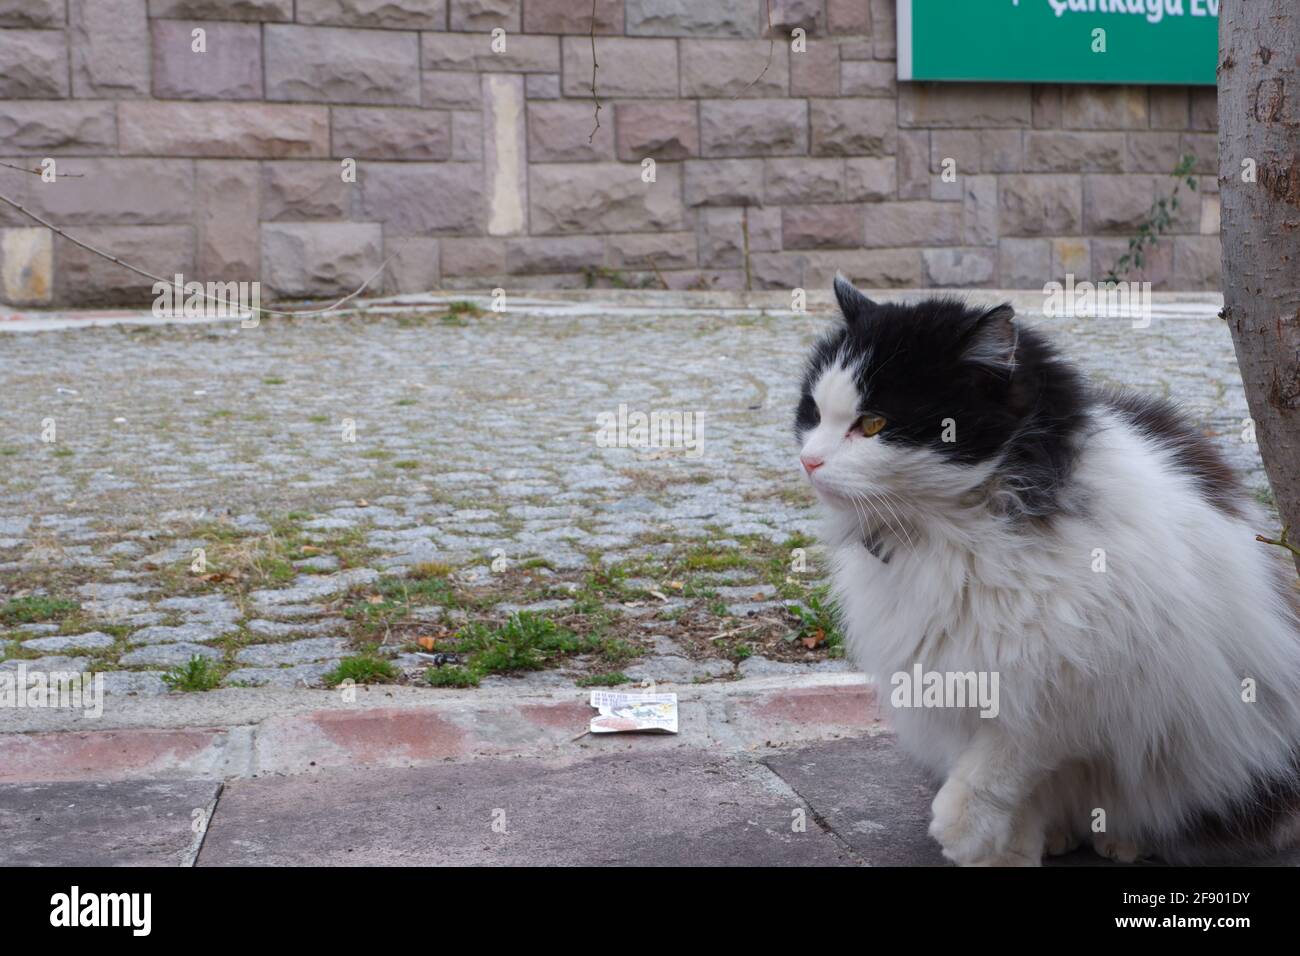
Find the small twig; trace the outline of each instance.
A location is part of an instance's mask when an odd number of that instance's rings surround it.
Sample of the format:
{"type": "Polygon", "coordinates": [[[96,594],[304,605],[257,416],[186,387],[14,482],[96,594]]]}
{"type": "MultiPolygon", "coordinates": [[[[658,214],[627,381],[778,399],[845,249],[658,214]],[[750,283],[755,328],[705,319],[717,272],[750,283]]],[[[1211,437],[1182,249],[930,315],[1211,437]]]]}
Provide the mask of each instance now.
{"type": "Polygon", "coordinates": [[[589,144],[593,142],[595,134],[600,128],[599,114],[601,107],[596,88],[596,74],[598,67],[596,54],[595,33],[597,0],[592,0],[592,10],[590,28],[590,38],[593,63],[592,72],[591,89],[593,100],[595,104],[595,111],[594,115],[595,125],[589,136],[589,144]]]}
{"type": "Polygon", "coordinates": [[[653,256],[646,256],[663,290],[669,290],[670,287],[657,265],[653,256]]]}
{"type": "MultiPolygon", "coordinates": [[[[40,176],[44,176],[44,171],[39,169],[31,169],[0,161],[0,167],[3,167],[18,171],[32,174],[40,176]]],[[[85,174],[75,173],[58,173],[57,176],[61,178],[83,178],[85,174]]]]}
{"type": "Polygon", "coordinates": [[[732,97],[733,101],[742,95],[759,82],[767,72],[771,65],[774,55],[775,37],[771,17],[771,0],[767,0],[766,7],[767,21],[769,36],[769,49],[767,59],[763,69],[758,76],[732,97]]]}
{"type": "MultiPolygon", "coordinates": [[[[87,251],[148,279],[175,287],[182,295],[186,294],[185,287],[173,279],[166,279],[148,272],[88,244],[70,235],[55,225],[1,193],[0,200],[66,240],[87,251]]],[[[265,314],[292,317],[318,315],[333,311],[358,295],[373,281],[402,250],[406,243],[404,239],[402,244],[354,291],[324,309],[297,311],[281,311],[249,306],[240,307],[265,314]]],[[[201,292],[204,299],[228,305],[226,300],[201,292]]]]}
{"type": "Polygon", "coordinates": [[[765,624],[772,624],[776,622],[766,618],[761,619],[753,622],[718,634],[709,639],[712,642],[749,630],[759,627],[765,624]]]}
{"type": "Polygon", "coordinates": [[[745,273],[745,288],[747,292],[752,291],[752,266],[750,252],[750,239],[748,223],[748,204],[742,208],[742,224],[743,250],[745,273]]]}
{"type": "Polygon", "coordinates": [[[1300,548],[1288,541],[1288,535],[1289,527],[1284,527],[1281,532],[1278,539],[1269,538],[1263,535],[1256,535],[1256,541],[1270,545],[1282,547],[1298,557],[1300,557],[1300,548]]]}

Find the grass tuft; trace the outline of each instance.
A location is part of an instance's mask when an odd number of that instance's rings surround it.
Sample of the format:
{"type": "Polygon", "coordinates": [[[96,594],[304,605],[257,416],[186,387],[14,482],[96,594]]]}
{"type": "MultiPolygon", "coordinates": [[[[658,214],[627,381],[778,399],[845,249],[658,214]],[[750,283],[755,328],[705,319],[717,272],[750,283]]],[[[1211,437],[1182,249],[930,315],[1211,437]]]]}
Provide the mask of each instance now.
{"type": "Polygon", "coordinates": [[[577,679],[575,683],[580,687],[591,687],[595,686],[610,687],[631,682],[631,678],[621,672],[587,675],[577,679]]]}
{"type": "Polygon", "coordinates": [[[475,687],[479,685],[480,678],[478,674],[470,668],[462,666],[429,667],[425,673],[425,679],[432,686],[462,688],[475,687]]]}
{"type": "MultiPolygon", "coordinates": [[[[593,635],[580,635],[546,617],[528,612],[519,612],[498,626],[476,621],[461,629],[455,637],[456,652],[466,658],[465,675],[451,674],[437,679],[442,681],[467,680],[472,676],[474,685],[486,674],[539,670],[551,665],[563,658],[579,654],[598,654],[606,666],[615,666],[642,653],[640,648],[618,639],[593,635]]],[[[453,670],[442,667],[439,671],[453,670]]]]}
{"type": "Polygon", "coordinates": [[[342,659],[336,667],[322,678],[327,686],[334,687],[349,679],[358,684],[386,683],[397,679],[399,675],[397,667],[389,660],[370,654],[363,654],[342,659]]]}
{"type": "Polygon", "coordinates": [[[0,606],[0,623],[11,625],[46,622],[59,619],[79,610],[80,604],[76,601],[43,596],[28,596],[9,600],[0,606]]]}
{"type": "Polygon", "coordinates": [[[210,659],[196,655],[187,662],[164,673],[161,678],[172,690],[191,692],[204,692],[214,689],[220,684],[221,678],[220,670],[210,659]]]}
{"type": "Polygon", "coordinates": [[[430,561],[418,563],[409,567],[408,578],[414,580],[445,579],[451,574],[453,569],[451,565],[443,562],[430,561]]]}

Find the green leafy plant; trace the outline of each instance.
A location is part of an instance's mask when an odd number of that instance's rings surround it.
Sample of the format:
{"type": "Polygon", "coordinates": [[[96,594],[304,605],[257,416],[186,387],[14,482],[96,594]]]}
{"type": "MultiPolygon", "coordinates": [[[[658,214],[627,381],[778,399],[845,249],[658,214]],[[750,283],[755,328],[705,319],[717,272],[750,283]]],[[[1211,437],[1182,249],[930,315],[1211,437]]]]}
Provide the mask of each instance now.
{"type": "MultiPolygon", "coordinates": [[[[462,665],[445,665],[427,670],[424,679],[433,686],[452,687],[477,686],[482,677],[495,673],[505,673],[543,669],[562,658],[578,654],[596,654],[605,666],[615,666],[639,655],[642,649],[620,639],[595,635],[580,635],[548,618],[534,613],[518,612],[499,625],[476,621],[462,628],[455,637],[455,650],[466,662],[462,665]]],[[[619,675],[600,675],[612,680],[619,675]]]]}
{"type": "Polygon", "coordinates": [[[791,613],[797,618],[798,626],[785,636],[787,642],[801,641],[811,649],[824,644],[832,657],[843,656],[843,637],[839,623],[839,609],[829,594],[829,585],[823,584],[810,590],[804,597],[801,603],[789,606],[791,613]]]}
{"type": "Polygon", "coordinates": [[[629,288],[629,284],[621,272],[605,267],[596,267],[588,266],[583,269],[585,287],[589,289],[596,287],[598,281],[605,280],[615,288],[624,289],[629,288]]]}
{"type": "Polygon", "coordinates": [[[559,626],[551,619],[527,612],[521,612],[512,615],[503,625],[495,628],[481,624],[472,624],[458,634],[458,650],[470,653],[470,667],[481,673],[503,672],[541,669],[553,658],[592,649],[593,642],[559,626]]]}
{"type": "Polygon", "coordinates": [[[485,312],[472,302],[461,300],[451,302],[447,306],[447,312],[438,319],[440,323],[448,326],[463,327],[469,325],[467,318],[476,318],[482,316],[485,312]]]}
{"type": "Polygon", "coordinates": [[[1192,192],[1198,189],[1196,176],[1192,172],[1196,164],[1196,156],[1189,154],[1183,154],[1171,175],[1177,181],[1170,195],[1156,200],[1138,230],[1137,234],[1129,239],[1127,250],[1107,273],[1104,282],[1116,283],[1131,271],[1142,269],[1146,263],[1146,254],[1148,249],[1158,244],[1160,237],[1169,229],[1180,206],[1179,192],[1184,183],[1192,192]]]}

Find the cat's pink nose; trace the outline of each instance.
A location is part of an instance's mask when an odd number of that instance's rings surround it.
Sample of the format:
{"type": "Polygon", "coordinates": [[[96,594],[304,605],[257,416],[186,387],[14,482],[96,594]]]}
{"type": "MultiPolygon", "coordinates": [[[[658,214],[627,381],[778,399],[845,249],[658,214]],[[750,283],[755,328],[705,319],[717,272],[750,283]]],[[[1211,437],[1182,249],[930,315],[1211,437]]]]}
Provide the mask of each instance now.
{"type": "Polygon", "coordinates": [[[821,467],[824,463],[824,459],[808,456],[801,456],[800,460],[807,474],[811,475],[817,468],[821,467]]]}

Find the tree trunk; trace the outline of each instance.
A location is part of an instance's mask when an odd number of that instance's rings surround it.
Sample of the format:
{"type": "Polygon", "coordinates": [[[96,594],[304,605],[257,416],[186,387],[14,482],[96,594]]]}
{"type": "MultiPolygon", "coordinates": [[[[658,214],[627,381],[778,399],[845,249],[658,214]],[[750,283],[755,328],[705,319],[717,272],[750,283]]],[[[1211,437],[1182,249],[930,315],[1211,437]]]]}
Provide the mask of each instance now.
{"type": "Polygon", "coordinates": [[[1230,327],[1261,454],[1284,525],[1292,531],[1292,543],[1300,545],[1300,3],[1295,0],[1225,0],[1221,8],[1218,77],[1219,155],[1222,222],[1224,315],[1230,327]]]}

